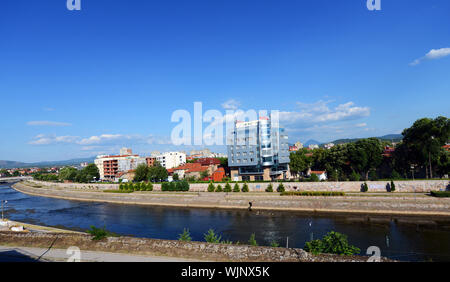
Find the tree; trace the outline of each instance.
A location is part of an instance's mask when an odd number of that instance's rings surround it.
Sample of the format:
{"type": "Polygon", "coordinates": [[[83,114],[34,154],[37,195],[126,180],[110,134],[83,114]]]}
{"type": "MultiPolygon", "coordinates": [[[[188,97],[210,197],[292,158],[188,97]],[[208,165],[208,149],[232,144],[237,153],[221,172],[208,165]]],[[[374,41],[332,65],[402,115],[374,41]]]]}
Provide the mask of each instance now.
{"type": "Polygon", "coordinates": [[[214,184],[211,182],[210,182],[207,189],[209,193],[210,192],[214,192],[215,190],[214,184]]]}
{"type": "Polygon", "coordinates": [[[254,246],[258,246],[257,242],[255,238],[255,233],[252,233],[248,242],[250,244],[248,245],[254,246]]]}
{"type": "Polygon", "coordinates": [[[315,182],[319,182],[320,180],[318,176],[317,175],[317,174],[312,173],[310,176],[310,181],[315,182]]]}
{"type": "Polygon", "coordinates": [[[224,192],[231,192],[232,190],[231,185],[227,182],[224,188],[224,192]]]}
{"type": "Polygon", "coordinates": [[[423,165],[427,168],[427,178],[433,178],[433,172],[432,163],[437,161],[440,149],[450,138],[450,119],[440,116],[435,119],[425,118],[417,120],[411,127],[406,129],[402,132],[403,138],[403,142],[410,153],[412,153],[407,155],[414,155],[417,162],[423,165]]]}
{"type": "Polygon", "coordinates": [[[174,173],[172,177],[174,181],[178,181],[179,179],[179,175],[176,173],[174,173]]]}
{"type": "Polygon", "coordinates": [[[160,165],[157,165],[149,168],[148,176],[148,180],[152,182],[160,182],[166,180],[168,177],[168,172],[165,168],[160,165]]]}
{"type": "Polygon", "coordinates": [[[82,170],[83,172],[86,176],[89,182],[93,180],[98,179],[100,178],[100,174],[98,168],[95,164],[89,164],[82,170]]]}
{"type": "Polygon", "coordinates": [[[221,185],[219,185],[221,184],[217,185],[215,192],[223,192],[221,185]]]}
{"type": "Polygon", "coordinates": [[[306,149],[302,149],[297,151],[290,154],[290,160],[289,167],[291,172],[295,175],[297,175],[307,170],[311,165],[311,158],[306,156],[307,151],[306,149]]]}
{"type": "Polygon", "coordinates": [[[376,138],[370,138],[366,139],[361,139],[353,143],[349,144],[349,152],[348,150],[350,164],[359,172],[365,175],[365,180],[369,180],[369,173],[372,169],[376,169],[381,163],[382,159],[382,155],[383,149],[380,140],[376,138]]]}
{"type": "Polygon", "coordinates": [[[285,192],[285,189],[283,184],[281,183],[280,183],[277,188],[277,192],[281,193],[285,192]]]}
{"type": "Polygon", "coordinates": [[[67,180],[68,181],[74,181],[77,175],[78,171],[78,170],[72,167],[65,167],[61,169],[59,173],[59,179],[63,181],[67,180]]]}
{"type": "Polygon", "coordinates": [[[140,182],[148,179],[148,175],[150,170],[148,166],[146,166],[148,165],[143,163],[138,165],[135,171],[135,175],[133,180],[136,182],[140,182]]]}
{"type": "Polygon", "coordinates": [[[209,177],[209,173],[208,170],[203,170],[205,171],[201,171],[200,174],[200,179],[203,179],[209,177]]]}
{"type": "Polygon", "coordinates": [[[249,192],[249,188],[247,183],[245,181],[244,185],[243,183],[242,192],[249,192]]]}
{"type": "Polygon", "coordinates": [[[337,254],[342,255],[352,255],[360,253],[360,249],[348,243],[347,236],[343,234],[337,232],[331,231],[324,236],[321,240],[315,240],[305,243],[305,248],[304,246],[305,251],[310,252],[314,254],[325,253],[337,254]]]}
{"type": "Polygon", "coordinates": [[[235,183],[233,190],[233,192],[240,192],[240,188],[238,183],[235,183]]]}
{"type": "Polygon", "coordinates": [[[359,181],[360,179],[360,174],[357,173],[353,170],[350,176],[350,180],[353,181],[359,181]]]}
{"type": "Polygon", "coordinates": [[[273,192],[273,187],[272,183],[270,183],[265,190],[267,192],[273,192]]]}

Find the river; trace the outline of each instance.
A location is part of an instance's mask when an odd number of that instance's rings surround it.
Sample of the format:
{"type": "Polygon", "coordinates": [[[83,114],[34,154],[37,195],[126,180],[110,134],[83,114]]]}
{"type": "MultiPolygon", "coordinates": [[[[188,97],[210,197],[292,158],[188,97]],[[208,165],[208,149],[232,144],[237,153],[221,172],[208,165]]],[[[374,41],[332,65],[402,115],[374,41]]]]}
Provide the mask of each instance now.
{"type": "Polygon", "coordinates": [[[90,226],[103,227],[118,234],[161,239],[177,239],[183,228],[189,228],[193,240],[203,241],[203,234],[212,227],[225,239],[235,242],[247,242],[251,234],[255,233],[257,242],[261,245],[269,245],[273,240],[285,247],[288,240],[289,247],[303,247],[307,240],[320,238],[328,232],[332,230],[346,234],[350,243],[361,249],[361,254],[365,254],[368,246],[378,246],[381,250],[381,255],[389,258],[407,261],[450,261],[450,219],[446,220],[448,224],[414,224],[416,219],[412,219],[413,224],[403,224],[389,218],[381,218],[381,222],[368,222],[362,216],[322,215],[293,212],[257,211],[189,208],[141,206],[76,201],[32,196],[15,191],[9,184],[0,184],[0,200],[7,200],[5,215],[8,219],[34,224],[81,231],[87,230],[90,226]]]}

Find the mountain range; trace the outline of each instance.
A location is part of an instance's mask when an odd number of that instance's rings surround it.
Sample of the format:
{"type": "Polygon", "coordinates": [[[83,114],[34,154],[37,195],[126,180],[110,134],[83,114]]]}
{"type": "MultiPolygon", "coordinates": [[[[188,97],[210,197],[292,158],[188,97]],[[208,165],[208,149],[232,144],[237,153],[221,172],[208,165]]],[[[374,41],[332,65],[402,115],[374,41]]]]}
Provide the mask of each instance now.
{"type": "Polygon", "coordinates": [[[14,168],[41,167],[59,166],[74,165],[78,165],[83,162],[93,163],[95,159],[95,157],[90,157],[88,158],[79,158],[67,160],[57,161],[49,161],[30,163],[21,162],[4,160],[0,160],[0,168],[14,168]]]}

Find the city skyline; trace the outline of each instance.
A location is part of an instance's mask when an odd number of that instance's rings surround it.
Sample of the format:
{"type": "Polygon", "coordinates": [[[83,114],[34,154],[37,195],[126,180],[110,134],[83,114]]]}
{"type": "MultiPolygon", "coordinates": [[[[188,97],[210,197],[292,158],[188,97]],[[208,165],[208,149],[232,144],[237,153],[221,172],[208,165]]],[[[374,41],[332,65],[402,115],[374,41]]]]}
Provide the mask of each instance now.
{"type": "Polygon", "coordinates": [[[449,2],[444,0],[420,1],[383,1],[382,11],[368,11],[365,1],[349,1],[342,3],[327,1],[286,1],[282,4],[264,0],[256,5],[249,1],[214,2],[208,1],[174,1],[170,3],[84,1],[82,11],[68,11],[63,0],[60,4],[41,1],[27,3],[8,1],[0,12],[0,62],[0,89],[4,121],[0,127],[0,159],[25,162],[54,161],[113,153],[124,147],[131,147],[137,153],[144,155],[156,150],[163,151],[188,150],[205,147],[220,152],[226,152],[226,146],[173,146],[170,141],[170,132],[177,123],[170,122],[172,113],[180,108],[193,113],[194,102],[202,101],[204,110],[277,110],[281,112],[280,123],[285,127],[291,143],[313,139],[326,142],[341,138],[373,137],[400,133],[417,119],[425,117],[449,116],[448,95],[450,88],[448,73],[450,66],[450,36],[449,2]]]}

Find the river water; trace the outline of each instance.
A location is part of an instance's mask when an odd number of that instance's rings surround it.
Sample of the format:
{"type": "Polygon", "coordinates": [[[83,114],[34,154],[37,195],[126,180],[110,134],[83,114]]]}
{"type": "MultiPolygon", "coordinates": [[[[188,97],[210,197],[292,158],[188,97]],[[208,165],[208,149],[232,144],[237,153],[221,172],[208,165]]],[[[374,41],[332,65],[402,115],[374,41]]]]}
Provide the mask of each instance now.
{"type": "Polygon", "coordinates": [[[413,222],[405,224],[387,217],[369,222],[363,217],[308,214],[295,212],[250,212],[246,210],[233,210],[163,207],[140,206],[76,201],[30,196],[16,191],[7,184],[0,184],[0,200],[7,200],[5,215],[9,219],[33,224],[56,227],[85,232],[90,226],[105,227],[110,231],[123,235],[163,239],[177,239],[183,228],[189,228],[193,240],[203,241],[203,234],[212,228],[222,235],[223,239],[242,242],[247,242],[251,234],[255,233],[258,245],[268,245],[275,240],[282,246],[297,247],[302,248],[307,240],[320,238],[331,230],[346,234],[350,243],[361,249],[361,254],[365,254],[368,246],[378,246],[381,250],[381,255],[394,259],[409,261],[450,261],[450,220],[443,224],[424,224],[422,219],[408,219],[413,222]]]}

